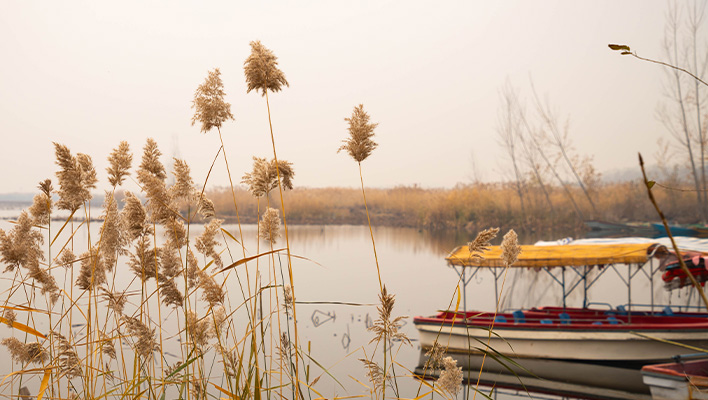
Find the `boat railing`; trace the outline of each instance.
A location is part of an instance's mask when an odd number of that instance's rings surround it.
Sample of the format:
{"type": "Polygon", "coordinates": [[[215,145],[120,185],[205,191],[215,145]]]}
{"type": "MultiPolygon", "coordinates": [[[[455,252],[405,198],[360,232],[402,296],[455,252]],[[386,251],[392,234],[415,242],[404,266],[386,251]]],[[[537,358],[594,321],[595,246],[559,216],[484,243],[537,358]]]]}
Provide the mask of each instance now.
{"type": "Polygon", "coordinates": [[[579,324],[588,325],[623,325],[628,323],[622,317],[615,314],[603,314],[591,315],[579,313],[565,312],[549,314],[542,311],[529,310],[525,311],[518,310],[513,313],[474,315],[468,317],[463,320],[466,322],[475,323],[490,323],[494,320],[494,324],[512,324],[516,325],[535,324],[562,325],[575,325],[579,324]]]}

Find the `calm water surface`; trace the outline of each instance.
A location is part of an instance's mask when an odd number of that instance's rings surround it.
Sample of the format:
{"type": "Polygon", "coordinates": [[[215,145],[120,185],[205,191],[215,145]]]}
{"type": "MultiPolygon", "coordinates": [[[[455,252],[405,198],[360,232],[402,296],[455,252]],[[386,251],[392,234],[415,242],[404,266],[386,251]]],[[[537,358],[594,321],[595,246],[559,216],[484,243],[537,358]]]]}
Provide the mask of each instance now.
{"type": "MultiPolygon", "coordinates": [[[[316,387],[324,396],[369,394],[359,381],[368,383],[360,358],[370,357],[375,348],[369,343],[373,336],[367,329],[377,317],[379,283],[369,228],[360,226],[293,226],[289,229],[293,266],[301,345],[305,347],[310,343],[312,357],[338,378],[340,385],[324,374],[316,387]],[[353,303],[357,305],[345,305],[336,303],[353,303]]],[[[446,309],[456,300],[455,292],[459,279],[455,271],[446,266],[444,258],[453,248],[473,239],[473,234],[437,234],[405,228],[373,228],[382,280],[389,292],[396,294],[394,316],[408,315],[401,330],[412,340],[412,347],[394,342],[397,375],[410,375],[419,364],[420,348],[417,331],[412,323],[412,316],[434,314],[437,310],[446,309]]],[[[511,272],[506,281],[503,294],[504,307],[517,308],[561,304],[560,291],[549,276],[531,271],[520,270],[511,272]]],[[[258,266],[250,262],[247,277],[245,268],[236,268],[238,276],[232,275],[227,279],[227,289],[232,308],[243,302],[244,284],[255,279],[258,268],[262,279],[269,280],[267,271],[275,264],[277,276],[281,265],[286,265],[286,258],[282,255],[273,259],[261,258],[258,266]]],[[[465,307],[470,310],[494,310],[494,281],[491,273],[477,274],[467,287],[465,307]]],[[[616,304],[627,303],[626,291],[615,275],[604,274],[591,291],[591,299],[616,304]]],[[[265,251],[256,239],[256,226],[244,226],[224,225],[238,239],[243,235],[247,257],[265,251]]],[[[638,280],[633,288],[633,302],[648,302],[651,290],[664,301],[670,300],[659,286],[650,288],[647,280],[638,280]]],[[[420,384],[412,378],[402,378],[398,380],[401,397],[415,398],[420,384]]],[[[226,264],[244,257],[241,247],[229,239],[222,257],[226,264]]],[[[118,273],[116,287],[128,286],[132,278],[131,273],[118,273]]],[[[177,322],[176,314],[163,312],[162,318],[166,327],[177,322]]],[[[74,238],[75,243],[87,243],[87,229],[80,229],[74,238]]],[[[172,344],[166,353],[179,354],[180,344],[174,339],[166,341],[172,344]]],[[[574,293],[569,299],[569,305],[581,305],[582,293],[574,293]]],[[[202,226],[192,225],[189,234],[194,238],[202,232],[202,226]]],[[[91,233],[93,240],[97,239],[99,222],[91,222],[91,233]]],[[[0,337],[7,337],[13,333],[3,325],[0,329],[0,337]]],[[[555,239],[559,237],[526,238],[526,242],[555,239]]],[[[310,362],[313,376],[321,375],[321,370],[310,362]]],[[[0,229],[11,229],[9,222],[0,220],[0,229]]],[[[10,366],[3,362],[0,373],[8,374],[10,366]]],[[[8,281],[5,273],[2,290],[6,297],[8,281]]],[[[500,398],[518,398],[508,393],[494,395],[500,398]]],[[[61,271],[53,271],[60,283],[63,279],[61,271]]],[[[376,359],[381,360],[381,349],[377,349],[376,359]]],[[[518,396],[528,398],[529,394],[522,391],[518,396]]],[[[55,232],[60,228],[56,222],[52,228],[55,232]]],[[[6,354],[6,350],[0,347],[0,354],[6,354]]],[[[49,329],[40,323],[39,328],[49,329]]]]}

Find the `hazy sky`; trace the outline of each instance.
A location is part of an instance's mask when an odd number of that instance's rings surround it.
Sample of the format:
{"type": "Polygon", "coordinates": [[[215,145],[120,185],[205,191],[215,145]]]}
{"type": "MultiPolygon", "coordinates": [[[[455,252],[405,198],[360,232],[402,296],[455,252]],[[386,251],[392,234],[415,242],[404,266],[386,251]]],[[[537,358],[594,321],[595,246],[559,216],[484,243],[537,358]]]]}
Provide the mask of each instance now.
{"type": "MultiPolygon", "coordinates": [[[[610,52],[607,43],[627,43],[642,56],[660,58],[667,1],[375,1],[165,2],[2,1],[0,8],[0,132],[2,136],[0,192],[33,192],[40,179],[55,178],[53,141],[65,144],[74,152],[90,153],[105,185],[106,156],[122,140],[128,140],[138,162],[146,137],[156,138],[165,157],[179,156],[189,161],[195,181],[202,183],[219,146],[217,133],[200,134],[198,126],[191,126],[193,93],[211,69],[219,67],[235,120],[226,123],[222,130],[232,173],[237,181],[252,167],[252,156],[272,157],[265,98],[253,92],[247,94],[242,64],[250,52],[249,42],[257,39],[274,52],[291,86],[270,97],[278,157],[294,163],[297,187],[354,186],[359,184],[357,164],[347,155],[336,152],[348,132],[345,119],[360,102],[378,125],[375,139],[380,145],[363,164],[366,185],[381,187],[418,184],[427,187],[448,187],[471,180],[473,162],[481,179],[496,180],[508,175],[496,131],[500,89],[507,79],[530,99],[529,76],[533,76],[536,88],[569,123],[570,135],[578,153],[592,155],[599,171],[636,166],[637,151],[652,159],[658,137],[668,136],[655,114],[662,97],[662,68],[610,52]]],[[[210,179],[210,185],[226,185],[228,181],[222,159],[210,179]]]]}

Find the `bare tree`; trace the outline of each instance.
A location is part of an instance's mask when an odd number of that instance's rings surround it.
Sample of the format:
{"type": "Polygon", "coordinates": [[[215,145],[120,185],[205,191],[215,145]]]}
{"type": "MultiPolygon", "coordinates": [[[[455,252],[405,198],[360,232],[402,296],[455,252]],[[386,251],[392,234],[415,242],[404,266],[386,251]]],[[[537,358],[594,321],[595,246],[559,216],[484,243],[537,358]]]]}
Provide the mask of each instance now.
{"type": "Polygon", "coordinates": [[[526,216],[524,200],[525,183],[522,172],[519,167],[518,155],[519,129],[519,121],[518,108],[515,103],[516,101],[516,95],[508,80],[499,92],[501,105],[498,114],[497,131],[501,144],[506,151],[510,159],[513,168],[515,179],[515,188],[520,200],[522,216],[523,220],[526,221],[526,216]]]}
{"type": "Polygon", "coordinates": [[[521,158],[530,170],[531,178],[540,188],[545,198],[547,204],[552,213],[555,211],[549,193],[541,164],[538,160],[539,155],[536,147],[533,143],[533,138],[528,137],[535,134],[529,126],[526,116],[526,112],[525,107],[519,97],[517,90],[508,83],[503,90],[502,95],[510,99],[509,105],[515,109],[514,113],[517,117],[516,132],[521,153],[521,158]]]}
{"type": "MultiPolygon", "coordinates": [[[[544,149],[539,132],[532,129],[524,113],[521,113],[521,120],[527,134],[526,137],[529,139],[526,143],[532,147],[532,151],[539,155],[543,160],[546,166],[551,172],[563,189],[566,195],[571,202],[578,216],[581,220],[585,219],[582,211],[575,200],[567,184],[559,174],[555,164],[544,149]]],[[[547,200],[550,204],[550,199],[544,187],[544,193],[546,193],[547,200]]]]}
{"type": "Polygon", "coordinates": [[[578,185],[579,185],[592,208],[594,214],[598,213],[594,202],[584,182],[579,173],[570,153],[572,147],[568,135],[567,122],[562,132],[558,125],[558,119],[553,112],[548,102],[542,103],[538,96],[534,86],[533,81],[531,81],[531,86],[535,101],[536,109],[546,128],[543,132],[545,137],[552,145],[556,147],[562,160],[564,160],[566,165],[573,175],[578,185]]]}
{"type": "MultiPolygon", "coordinates": [[[[694,148],[696,133],[696,127],[690,122],[692,118],[689,100],[688,91],[693,86],[679,70],[673,69],[667,71],[668,78],[665,86],[670,105],[663,104],[659,110],[659,118],[664,125],[685,151],[688,161],[696,192],[696,199],[703,220],[706,219],[702,189],[696,162],[696,156],[694,148]]],[[[679,30],[681,23],[680,10],[674,2],[669,8],[667,14],[666,31],[663,45],[665,54],[671,64],[676,65],[686,65],[690,54],[689,47],[679,37],[679,30]]],[[[698,108],[701,103],[697,97],[694,102],[698,108]]],[[[700,120],[700,109],[697,109],[697,119],[700,120]]],[[[693,94],[699,94],[698,90],[693,94]]]]}

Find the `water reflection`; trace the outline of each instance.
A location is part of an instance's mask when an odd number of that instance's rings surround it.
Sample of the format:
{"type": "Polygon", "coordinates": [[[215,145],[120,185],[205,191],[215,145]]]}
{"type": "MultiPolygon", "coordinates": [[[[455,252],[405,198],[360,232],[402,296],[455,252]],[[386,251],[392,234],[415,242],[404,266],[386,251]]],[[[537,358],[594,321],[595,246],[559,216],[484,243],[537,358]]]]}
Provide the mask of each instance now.
{"type": "MultiPolygon", "coordinates": [[[[374,336],[369,330],[377,316],[379,286],[369,230],[367,226],[291,226],[289,231],[292,253],[302,257],[293,260],[299,329],[303,348],[311,347],[311,356],[340,380],[338,384],[313,363],[308,364],[322,377],[316,389],[326,395],[345,393],[352,396],[369,393],[359,382],[368,383],[360,358],[382,359],[381,350],[369,343],[374,336]]],[[[456,290],[459,279],[453,271],[447,268],[444,258],[453,248],[474,239],[476,234],[464,232],[430,232],[407,228],[374,228],[382,279],[390,292],[397,296],[393,315],[429,315],[446,308],[456,299],[456,290]]],[[[411,375],[419,363],[420,353],[417,331],[412,323],[405,323],[401,329],[412,341],[412,346],[392,342],[399,375],[411,375]]],[[[491,277],[480,275],[473,290],[468,291],[468,308],[494,309],[494,293],[491,277]]],[[[240,305],[248,290],[242,290],[247,270],[254,277],[259,266],[256,262],[236,269],[227,280],[226,288],[232,304],[240,305]]],[[[245,244],[247,256],[263,252],[263,244],[257,241],[256,225],[224,225],[225,229],[245,244]]],[[[180,312],[162,310],[163,314],[152,313],[152,317],[162,319],[164,332],[177,332],[184,323],[180,312]]],[[[164,353],[169,364],[183,358],[179,336],[166,336],[164,353]]],[[[538,279],[519,270],[519,278],[510,277],[510,286],[519,298],[529,286],[521,286],[538,279]]],[[[121,289],[137,289],[132,274],[126,274],[127,266],[120,264],[115,286],[121,289]]],[[[244,257],[240,245],[225,237],[228,247],[222,256],[226,264],[244,257]]],[[[405,397],[415,397],[419,383],[407,377],[398,379],[400,394],[405,397]]],[[[72,237],[78,253],[84,251],[79,244],[88,242],[89,235],[85,225],[72,237]]],[[[69,242],[70,231],[77,228],[77,224],[67,228],[56,242],[60,247],[69,242]]],[[[68,292],[74,278],[62,278],[66,271],[59,269],[52,272],[59,282],[66,280],[68,292]]],[[[549,237],[527,236],[520,239],[525,243],[562,237],[553,235],[549,237]]],[[[75,337],[81,339],[87,330],[84,324],[74,324],[75,337]]],[[[100,223],[90,222],[89,226],[92,239],[98,238],[100,223]]],[[[130,292],[130,307],[137,308],[140,303],[138,292],[130,292]]],[[[288,263],[281,253],[272,258],[277,268],[288,263]]],[[[190,236],[195,237],[203,232],[202,225],[191,225],[190,236]]],[[[10,337],[14,332],[4,325],[0,329],[0,337],[10,337]]],[[[0,283],[2,291],[8,289],[7,274],[0,283]]],[[[44,332],[49,330],[48,324],[39,322],[37,327],[44,332]]],[[[8,221],[0,221],[0,229],[11,229],[8,221]]],[[[62,224],[53,221],[52,232],[57,232],[62,224]]],[[[0,373],[9,373],[9,366],[2,365],[0,373]]],[[[488,378],[488,382],[501,382],[500,378],[488,378]]],[[[235,323],[240,329],[246,325],[240,320],[235,323]]],[[[163,239],[163,232],[158,231],[158,240],[163,239]]],[[[91,215],[100,215],[100,210],[94,210],[91,215]]],[[[124,342],[123,349],[129,351],[130,347],[124,342]]],[[[269,272],[261,271],[265,280],[269,272]]],[[[266,258],[258,262],[268,265],[266,258]]]]}
{"type": "MultiPolygon", "coordinates": [[[[494,392],[493,398],[504,399],[531,398],[547,398],[551,395],[565,399],[651,399],[648,387],[642,383],[640,369],[629,368],[616,364],[598,364],[553,360],[527,359],[497,359],[470,354],[451,354],[463,371],[464,383],[460,398],[471,398],[476,388],[486,393],[494,392]]],[[[428,380],[438,379],[439,371],[426,368],[427,357],[421,350],[416,374],[428,380]]]]}

